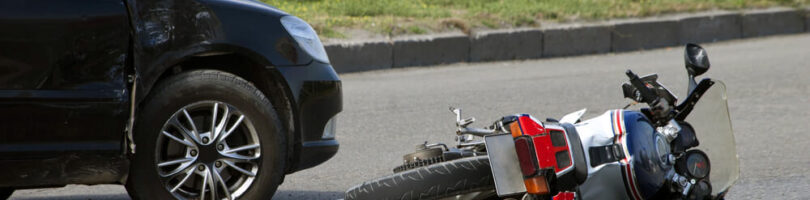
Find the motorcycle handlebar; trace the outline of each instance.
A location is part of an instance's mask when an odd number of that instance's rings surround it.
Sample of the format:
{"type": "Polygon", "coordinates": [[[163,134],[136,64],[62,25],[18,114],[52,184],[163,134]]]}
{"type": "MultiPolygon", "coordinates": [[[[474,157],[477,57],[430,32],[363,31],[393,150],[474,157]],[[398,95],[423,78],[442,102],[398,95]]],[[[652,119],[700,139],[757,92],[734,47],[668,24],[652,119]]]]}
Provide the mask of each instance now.
{"type": "Polygon", "coordinates": [[[655,91],[648,87],[646,83],[640,78],[630,70],[628,69],[625,74],[629,77],[630,84],[639,92],[641,100],[639,102],[647,103],[650,107],[650,113],[656,122],[656,124],[663,125],[673,117],[672,112],[673,107],[670,102],[668,102],[667,98],[662,97],[655,91]]]}
{"type": "Polygon", "coordinates": [[[641,102],[642,102],[650,104],[654,103],[658,98],[658,97],[654,91],[647,87],[646,86],[640,78],[630,70],[628,69],[626,72],[626,74],[630,80],[630,83],[640,92],[641,96],[641,102]]]}
{"type": "Polygon", "coordinates": [[[469,134],[477,136],[483,137],[487,135],[491,135],[496,133],[498,131],[493,129],[473,128],[469,128],[463,127],[465,128],[459,128],[458,131],[459,134],[469,134]]]}

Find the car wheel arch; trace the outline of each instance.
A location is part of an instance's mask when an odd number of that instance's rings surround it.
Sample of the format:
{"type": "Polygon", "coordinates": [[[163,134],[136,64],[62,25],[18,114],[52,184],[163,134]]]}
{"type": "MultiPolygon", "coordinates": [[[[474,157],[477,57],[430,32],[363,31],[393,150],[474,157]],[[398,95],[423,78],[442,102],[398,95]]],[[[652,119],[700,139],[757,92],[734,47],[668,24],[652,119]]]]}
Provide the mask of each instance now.
{"type": "Polygon", "coordinates": [[[169,67],[165,67],[151,84],[139,84],[143,88],[138,88],[137,96],[142,97],[137,99],[135,113],[149,97],[152,88],[167,78],[180,73],[196,70],[217,70],[227,72],[233,74],[246,80],[253,84],[270,100],[284,125],[284,129],[287,133],[287,138],[288,146],[287,165],[285,171],[290,171],[290,167],[294,166],[295,158],[299,150],[294,144],[300,143],[301,139],[300,135],[296,133],[296,124],[297,118],[294,113],[296,113],[293,98],[284,78],[279,71],[271,67],[272,64],[254,59],[247,55],[231,52],[225,52],[212,51],[208,52],[202,52],[187,56],[181,59],[177,62],[169,67]]]}

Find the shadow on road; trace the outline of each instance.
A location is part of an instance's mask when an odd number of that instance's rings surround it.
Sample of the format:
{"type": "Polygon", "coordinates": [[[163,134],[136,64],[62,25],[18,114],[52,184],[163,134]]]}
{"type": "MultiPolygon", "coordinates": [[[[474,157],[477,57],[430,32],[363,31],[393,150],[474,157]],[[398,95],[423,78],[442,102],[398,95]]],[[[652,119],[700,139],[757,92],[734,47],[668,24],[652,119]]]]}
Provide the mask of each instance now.
{"type": "Polygon", "coordinates": [[[345,196],[343,191],[311,191],[289,190],[278,190],[272,199],[275,200],[306,200],[315,199],[319,200],[334,199],[341,199],[345,196]]]}
{"type": "Polygon", "coordinates": [[[80,195],[74,195],[56,196],[22,197],[15,197],[9,199],[11,200],[130,200],[130,197],[126,194],[84,194],[80,195]]]}
{"type": "MultiPolygon", "coordinates": [[[[342,199],[344,194],[342,191],[311,191],[289,190],[282,191],[277,191],[272,200],[307,200],[311,199],[318,200],[327,200],[342,199]]],[[[10,198],[10,200],[130,200],[130,197],[125,193],[120,194],[79,194],[55,196],[36,196],[14,197],[10,198]]]]}

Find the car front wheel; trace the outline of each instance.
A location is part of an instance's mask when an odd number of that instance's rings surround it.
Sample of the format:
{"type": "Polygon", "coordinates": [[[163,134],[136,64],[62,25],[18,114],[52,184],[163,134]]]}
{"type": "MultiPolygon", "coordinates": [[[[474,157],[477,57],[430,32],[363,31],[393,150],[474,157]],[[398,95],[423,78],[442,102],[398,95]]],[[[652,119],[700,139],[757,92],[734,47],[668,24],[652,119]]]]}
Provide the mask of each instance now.
{"type": "Polygon", "coordinates": [[[212,70],[197,70],[176,75],[161,82],[147,98],[136,119],[135,136],[136,152],[133,157],[127,188],[134,199],[270,199],[282,180],[286,146],[282,126],[270,101],[251,83],[230,73],[212,70]]]}

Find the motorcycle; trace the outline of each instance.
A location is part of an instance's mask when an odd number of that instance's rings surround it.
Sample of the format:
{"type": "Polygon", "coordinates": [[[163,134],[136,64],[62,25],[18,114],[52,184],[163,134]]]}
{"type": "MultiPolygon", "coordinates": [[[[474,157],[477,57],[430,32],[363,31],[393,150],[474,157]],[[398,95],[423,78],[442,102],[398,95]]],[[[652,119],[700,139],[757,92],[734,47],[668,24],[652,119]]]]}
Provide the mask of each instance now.
{"type": "Polygon", "coordinates": [[[725,86],[722,81],[705,78],[698,83],[694,78],[706,72],[710,66],[706,50],[695,44],[687,44],[684,53],[689,85],[687,97],[676,106],[677,98],[657,80],[656,74],[640,77],[630,70],[625,71],[629,81],[621,86],[624,96],[634,102],[622,109],[610,110],[599,116],[583,121],[584,109],[564,116],[559,120],[548,118],[543,122],[527,114],[507,115],[486,128],[470,128],[475,118],[463,118],[460,109],[450,108],[456,115],[456,147],[450,148],[444,144],[419,144],[414,152],[403,156],[404,164],[393,169],[394,174],[367,181],[348,190],[345,199],[624,199],[722,199],[739,177],[739,164],[728,110],[725,86]],[[647,107],[629,111],[628,106],[643,102],[647,107]]]}

